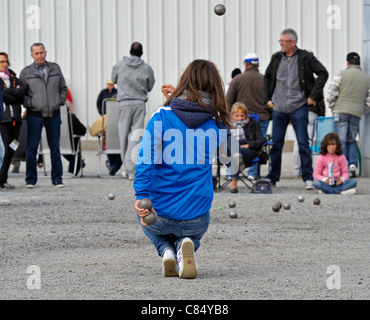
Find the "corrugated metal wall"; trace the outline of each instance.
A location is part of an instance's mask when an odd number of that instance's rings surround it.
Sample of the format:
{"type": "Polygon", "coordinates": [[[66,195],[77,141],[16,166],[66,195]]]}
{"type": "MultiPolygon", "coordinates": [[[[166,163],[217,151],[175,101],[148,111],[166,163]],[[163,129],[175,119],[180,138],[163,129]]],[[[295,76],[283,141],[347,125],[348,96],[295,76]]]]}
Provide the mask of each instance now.
{"type": "Polygon", "coordinates": [[[242,68],[242,60],[245,53],[253,51],[259,53],[261,64],[260,72],[264,72],[272,54],[279,49],[278,40],[283,29],[289,27],[296,29],[300,38],[298,46],[313,51],[329,70],[330,75],[345,67],[345,56],[350,51],[362,51],[362,32],[363,0],[140,0],[0,0],[0,50],[9,52],[13,69],[19,74],[23,67],[32,62],[29,49],[33,42],[45,42],[49,60],[60,64],[73,95],[76,115],[86,124],[90,125],[97,119],[98,115],[95,104],[100,90],[105,87],[105,82],[110,76],[112,68],[116,61],[129,53],[130,44],[134,41],[140,41],[144,47],[143,59],[153,66],[156,78],[156,84],[148,102],[149,114],[165,101],[159,89],[162,83],[176,83],[181,73],[190,61],[196,58],[210,59],[216,63],[226,83],[230,81],[231,71],[237,67],[242,68]],[[221,17],[214,15],[213,8],[218,3],[223,3],[227,9],[226,14],[221,17]]]}

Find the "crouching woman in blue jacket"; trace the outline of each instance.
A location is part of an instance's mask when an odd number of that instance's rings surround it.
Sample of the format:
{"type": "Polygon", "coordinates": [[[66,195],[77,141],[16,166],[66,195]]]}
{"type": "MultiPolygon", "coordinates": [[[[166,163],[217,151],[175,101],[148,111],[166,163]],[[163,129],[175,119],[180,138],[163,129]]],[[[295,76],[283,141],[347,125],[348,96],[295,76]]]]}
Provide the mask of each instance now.
{"type": "Polygon", "coordinates": [[[163,107],[158,108],[154,113],[148,124],[139,147],[134,187],[137,199],[135,206],[139,221],[145,234],[156,248],[158,255],[162,257],[163,273],[165,277],[177,276],[188,279],[194,279],[197,275],[197,266],[195,260],[195,252],[200,248],[200,241],[208,229],[210,218],[210,212],[214,194],[212,178],[212,160],[215,155],[217,147],[227,138],[227,133],[231,125],[224,93],[223,83],[216,67],[212,62],[205,60],[195,60],[190,64],[182,75],[176,89],[170,90],[171,94],[163,107]],[[140,199],[149,198],[153,204],[153,211],[159,217],[154,225],[147,226],[143,220],[150,212],[139,207],[140,199]]]}

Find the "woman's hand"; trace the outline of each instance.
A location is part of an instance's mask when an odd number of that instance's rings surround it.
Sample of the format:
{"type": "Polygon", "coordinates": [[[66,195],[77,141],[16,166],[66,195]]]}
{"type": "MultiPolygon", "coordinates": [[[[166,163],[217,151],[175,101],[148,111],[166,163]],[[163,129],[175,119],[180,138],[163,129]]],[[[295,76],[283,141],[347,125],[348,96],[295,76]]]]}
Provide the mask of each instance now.
{"type": "MultiPolygon", "coordinates": [[[[143,209],[139,207],[140,200],[137,200],[134,206],[135,209],[137,213],[141,219],[141,223],[143,226],[147,226],[143,220],[143,218],[144,218],[150,214],[150,211],[147,209],[143,209]]],[[[157,216],[157,214],[153,207],[151,211],[151,212],[155,213],[157,216]]]]}
{"type": "Polygon", "coordinates": [[[175,89],[172,85],[168,84],[161,86],[161,91],[165,96],[168,99],[170,96],[175,90],[175,89]]]}

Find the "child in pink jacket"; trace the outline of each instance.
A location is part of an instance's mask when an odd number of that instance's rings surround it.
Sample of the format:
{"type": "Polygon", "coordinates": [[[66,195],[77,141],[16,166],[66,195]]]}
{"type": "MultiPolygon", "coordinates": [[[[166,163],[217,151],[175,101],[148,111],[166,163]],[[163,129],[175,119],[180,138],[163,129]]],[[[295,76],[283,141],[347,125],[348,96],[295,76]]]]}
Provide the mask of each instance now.
{"type": "Polygon", "coordinates": [[[327,194],[353,195],[357,193],[355,189],[357,183],[356,179],[349,179],[349,174],[347,161],[343,153],[342,145],[338,136],[336,133],[329,133],[324,138],[321,144],[320,155],[317,160],[313,175],[314,179],[314,187],[319,190],[327,194]]]}

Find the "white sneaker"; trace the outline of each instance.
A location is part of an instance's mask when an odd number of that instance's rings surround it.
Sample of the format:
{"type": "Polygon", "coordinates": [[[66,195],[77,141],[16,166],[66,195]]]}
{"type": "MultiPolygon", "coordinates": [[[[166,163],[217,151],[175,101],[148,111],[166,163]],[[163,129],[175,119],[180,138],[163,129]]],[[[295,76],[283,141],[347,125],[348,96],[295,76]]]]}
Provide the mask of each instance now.
{"type": "Polygon", "coordinates": [[[252,181],[256,181],[257,179],[256,178],[252,176],[248,176],[248,179],[252,181]]]}
{"type": "Polygon", "coordinates": [[[191,239],[189,238],[184,238],[182,242],[181,247],[177,253],[177,262],[179,270],[179,277],[185,279],[195,279],[197,276],[197,267],[195,259],[194,250],[194,245],[191,239]]]}
{"type": "Polygon", "coordinates": [[[125,171],[123,171],[122,174],[122,178],[124,179],[128,179],[129,177],[125,171]]]}
{"type": "Polygon", "coordinates": [[[313,181],[311,180],[309,180],[305,182],[305,190],[315,190],[315,188],[313,186],[313,181]]]}
{"type": "Polygon", "coordinates": [[[357,170],[356,166],[352,164],[353,165],[350,165],[349,169],[351,177],[352,178],[358,177],[357,176],[357,170]]]}
{"type": "Polygon", "coordinates": [[[176,261],[176,256],[174,251],[172,250],[166,250],[163,256],[162,260],[163,272],[163,276],[166,277],[178,277],[178,267],[176,261]]]}
{"type": "Polygon", "coordinates": [[[135,180],[135,176],[133,175],[129,175],[128,178],[130,181],[134,181],[135,180]]]}
{"type": "Polygon", "coordinates": [[[10,201],[5,199],[1,200],[3,199],[0,199],[0,206],[6,206],[10,205],[10,201]]]}
{"type": "Polygon", "coordinates": [[[339,194],[344,195],[356,195],[356,193],[357,193],[355,189],[350,189],[343,191],[339,194]]]}

